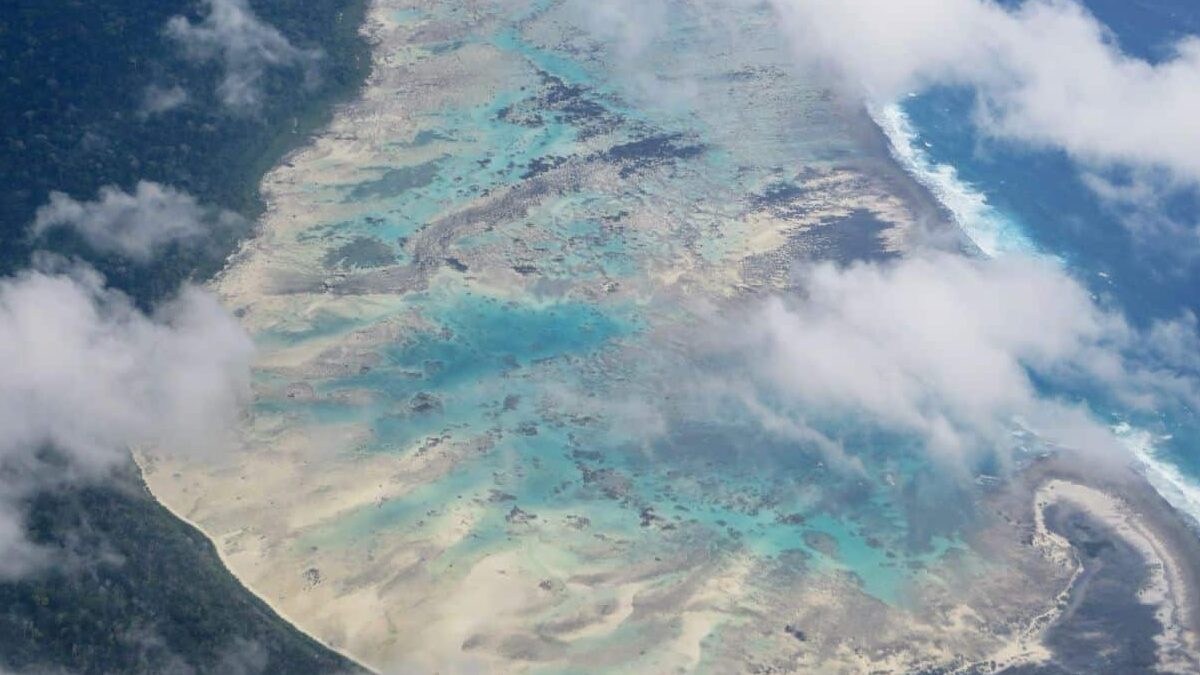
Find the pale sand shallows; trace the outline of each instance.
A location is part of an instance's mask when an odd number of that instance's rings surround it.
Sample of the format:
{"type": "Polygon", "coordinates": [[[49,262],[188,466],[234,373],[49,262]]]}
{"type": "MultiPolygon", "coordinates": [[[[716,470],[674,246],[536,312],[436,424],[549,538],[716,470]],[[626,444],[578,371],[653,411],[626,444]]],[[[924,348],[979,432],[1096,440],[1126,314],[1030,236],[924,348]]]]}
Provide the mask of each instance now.
{"type": "MultiPolygon", "coordinates": [[[[238,567],[233,564],[226,552],[226,548],[219,544],[212,534],[199,523],[190,519],[187,515],[177,510],[169,503],[163,500],[150,488],[153,495],[172,515],[198,531],[213,544],[219,559],[226,569],[250,592],[296,630],[361,667],[366,668],[355,656],[344,650],[323,640],[319,634],[306,630],[306,624],[295,620],[280,603],[272,602],[270,598],[254,590],[238,572],[238,567]]],[[[146,468],[154,463],[145,452],[134,449],[133,456],[145,476],[146,468]]],[[[147,486],[151,485],[150,480],[144,480],[147,486]]]]}
{"type": "MultiPolygon", "coordinates": [[[[1056,565],[1072,570],[1069,582],[1050,608],[1029,623],[1026,629],[982,659],[963,665],[963,672],[977,672],[978,664],[994,660],[997,670],[1017,665],[1045,662],[1051,656],[1039,640],[1060,614],[1081,567],[1069,542],[1045,527],[1044,508],[1063,500],[1084,508],[1133,545],[1150,563],[1151,579],[1139,594],[1146,603],[1158,605],[1158,616],[1168,631],[1159,639],[1162,646],[1179,645],[1194,649],[1194,636],[1183,629],[1185,607],[1175,599],[1184,582],[1168,546],[1121,500],[1099,489],[1057,478],[1042,484],[1034,495],[1035,547],[1056,565]]],[[[487,605],[490,615],[522,612],[539,603],[527,589],[514,594],[514,588],[531,589],[545,573],[553,574],[553,551],[526,551],[490,556],[459,581],[449,605],[475,608],[487,605]]],[[[700,645],[715,627],[738,615],[729,605],[742,595],[744,582],[753,567],[735,561],[724,573],[712,577],[692,597],[682,618],[682,628],[669,649],[681,658],[674,665],[689,671],[701,662],[700,645]]],[[[438,668],[450,673],[486,667],[484,663],[463,654],[462,645],[470,640],[482,617],[474,611],[425,616],[437,624],[437,640],[422,645],[423,658],[396,660],[404,665],[400,672],[438,668]]],[[[632,613],[636,597],[649,587],[634,574],[629,584],[617,588],[610,607],[590,618],[570,621],[558,636],[572,640],[614,630],[632,613]]],[[[848,651],[821,662],[827,667],[840,661],[838,672],[902,672],[914,664],[899,655],[867,660],[862,653],[848,651]]],[[[228,555],[228,546],[217,546],[223,562],[235,572],[248,564],[238,546],[228,555]]],[[[973,627],[972,610],[964,606],[948,613],[947,617],[966,631],[973,627]]],[[[1187,663],[1172,663],[1166,653],[1161,666],[1168,672],[1189,672],[1187,663]]],[[[293,625],[302,626],[290,618],[287,608],[264,597],[270,606],[293,625]]],[[[930,663],[947,663],[955,659],[950,650],[931,655],[930,663]]],[[[204,533],[204,528],[175,509],[172,513],[204,533]]],[[[370,599],[360,599],[357,605],[363,613],[374,609],[370,599]]],[[[807,600],[821,605],[820,594],[809,594],[807,600]]],[[[310,606],[298,616],[322,613],[310,606]]],[[[572,572],[564,568],[556,571],[569,578],[572,572]]],[[[343,612],[356,606],[343,604],[343,612]]],[[[574,577],[588,582],[574,570],[574,577]]],[[[836,594],[826,601],[837,603],[836,594]]]]}
{"type": "MultiPolygon", "coordinates": [[[[715,541],[724,528],[639,526],[637,507],[595,497],[578,503],[592,523],[564,506],[539,506],[534,522],[502,516],[513,505],[490,498],[515,475],[534,471],[516,458],[487,475],[451,480],[457,470],[494,455],[498,432],[446,430],[381,451],[361,451],[375,440],[372,419],[362,413],[316,424],[287,405],[330,395],[358,410],[395,403],[364,387],[319,391],[332,379],[370,369],[377,350],[409,338],[428,322],[407,294],[452,279],[492,298],[540,297],[543,283],[511,270],[514,249],[540,263],[550,256],[536,249],[552,236],[532,228],[469,261],[466,282],[429,264],[359,275],[325,266],[331,226],[394,208],[388,204],[345,199],[346,187],[380,180],[393,167],[411,167],[451,152],[436,141],[419,151],[410,147],[422,123],[447,106],[478,106],[499,91],[534,90],[543,83],[523,60],[484,41],[462,40],[474,28],[449,21],[413,28],[395,17],[431,5],[423,0],[379,0],[372,5],[369,26],[376,66],[361,100],[340,109],[326,133],[263,178],[268,207],[259,237],[246,243],[212,285],[261,343],[256,394],[276,406],[246,420],[243,447],[226,457],[205,460],[149,451],[139,455],[149,487],[163,504],[210,536],[230,570],[272,607],[321,641],[379,669],[517,672],[546,668],[716,672],[758,656],[762,644],[786,667],[848,673],[874,669],[899,671],[990,654],[1009,638],[988,633],[987,618],[1010,608],[1030,616],[1046,609],[1034,589],[1004,593],[1021,579],[997,581],[987,612],[948,598],[931,618],[915,616],[867,596],[849,574],[779,572],[778,584],[763,580],[767,562],[715,541]],[[459,46],[446,55],[412,45],[417,30],[459,46]],[[814,625],[811,645],[782,632],[793,614],[814,625]],[[404,527],[375,526],[372,517],[402,512],[404,527]],[[484,542],[479,532],[500,514],[500,531],[484,542]],[[416,515],[403,512],[412,503],[428,504],[416,515]],[[433,484],[444,493],[418,499],[433,484]],[[818,635],[825,620],[839,629],[818,635]],[[320,333],[330,323],[352,326],[320,333]]],[[[810,190],[777,208],[732,209],[713,204],[693,205],[673,191],[674,169],[648,170],[637,183],[639,206],[624,219],[634,243],[664,247],[610,293],[581,282],[569,291],[587,299],[599,295],[635,304],[656,296],[727,299],[749,288],[787,283],[792,236],[863,209],[895,226],[886,241],[897,247],[913,217],[903,203],[860,174],[824,164],[812,167],[810,190]],[[675,240],[667,223],[703,221],[711,254],[675,240]]],[[[437,260],[453,251],[444,240],[489,234],[478,213],[501,212],[511,233],[567,188],[607,194],[624,186],[616,168],[573,159],[537,177],[533,188],[502,187],[442,215],[409,238],[409,247],[437,260]]],[[[484,142],[463,133],[462,145],[484,142]]]]}

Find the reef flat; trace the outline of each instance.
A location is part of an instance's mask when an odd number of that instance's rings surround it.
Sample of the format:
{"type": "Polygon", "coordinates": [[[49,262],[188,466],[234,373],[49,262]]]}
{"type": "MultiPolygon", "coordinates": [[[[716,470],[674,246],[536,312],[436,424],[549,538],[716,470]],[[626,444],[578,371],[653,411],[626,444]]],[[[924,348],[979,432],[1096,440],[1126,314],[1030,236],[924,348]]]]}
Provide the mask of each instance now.
{"type": "Polygon", "coordinates": [[[683,6],[670,38],[642,56],[657,74],[652,83],[624,73],[620,46],[597,36],[586,2],[431,3],[419,0],[376,0],[365,30],[373,45],[373,73],[360,99],[340,109],[327,131],[266,176],[261,231],[235,255],[212,286],[254,335],[259,348],[255,403],[244,424],[244,447],[229,456],[193,458],[149,450],[139,458],[156,497],[209,534],[236,575],[300,628],[372,667],[427,672],[936,672],[982,670],[1046,661],[1053,654],[1042,638],[1079,571],[1057,548],[1031,545],[1037,508],[1027,492],[1018,518],[980,507],[998,498],[989,485],[948,481],[903,439],[852,428],[841,430],[851,454],[789,429],[731,385],[740,365],[708,349],[740,307],[791,286],[795,261],[814,258],[845,263],[902,255],[915,234],[939,218],[928,198],[893,166],[865,115],[795,70],[765,8],[741,7],[729,31],[711,31],[683,6]]]}
{"type": "MultiPolygon", "coordinates": [[[[1073,574],[1061,595],[1061,602],[1046,617],[1037,637],[1047,653],[1036,662],[1003,669],[1005,673],[1103,672],[1108,673],[1154,672],[1187,673],[1200,668],[1196,655],[1200,624],[1200,578],[1191,562],[1200,551],[1200,542],[1191,526],[1137,472],[1128,469],[1098,472],[1081,470],[1081,458],[1067,454],[1037,462],[1023,473],[1020,485],[1007,491],[1006,499],[1033,499],[1033,532],[1028,541],[1073,574]]],[[[1010,516],[1019,520],[1024,509],[1017,507],[1010,516]]],[[[992,502],[1003,512],[1003,498],[992,502]]]]}

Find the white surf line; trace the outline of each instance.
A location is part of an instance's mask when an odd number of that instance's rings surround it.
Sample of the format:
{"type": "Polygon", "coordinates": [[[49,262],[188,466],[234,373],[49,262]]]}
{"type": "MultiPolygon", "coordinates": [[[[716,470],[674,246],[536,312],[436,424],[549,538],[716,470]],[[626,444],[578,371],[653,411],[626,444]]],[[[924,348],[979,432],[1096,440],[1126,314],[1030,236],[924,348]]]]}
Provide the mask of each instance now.
{"type": "MultiPolygon", "coordinates": [[[[986,196],[960,179],[954,166],[936,163],[918,143],[918,134],[899,101],[881,107],[868,105],[867,111],[888,140],[891,155],[912,177],[929,190],[950,213],[960,228],[985,255],[991,258],[1014,253],[1042,255],[1037,248],[1020,230],[1019,225],[987,203],[986,196]]],[[[1200,483],[1186,475],[1175,466],[1154,456],[1155,437],[1150,432],[1123,423],[1113,426],[1113,430],[1131,452],[1138,470],[1164,499],[1200,527],[1200,483]]]]}
{"type": "Polygon", "coordinates": [[[1037,253],[1036,248],[1012,219],[989,204],[986,195],[962,180],[954,166],[935,162],[917,142],[918,134],[899,102],[879,107],[868,105],[868,113],[887,138],[891,155],[915,180],[931,192],[950,213],[958,226],[986,256],[995,257],[1010,253],[1037,253]]]}
{"type": "MultiPolygon", "coordinates": [[[[947,209],[960,228],[985,255],[991,258],[1013,253],[1039,255],[1037,248],[1020,230],[1020,226],[989,204],[985,195],[961,180],[954,166],[936,163],[918,143],[918,134],[900,103],[894,102],[882,107],[868,106],[868,112],[888,140],[892,157],[947,209]]],[[[1170,560],[1162,543],[1143,527],[1136,525],[1136,518],[1123,503],[1100,491],[1064,481],[1051,481],[1038,490],[1035,507],[1038,535],[1034,543],[1047,552],[1061,551],[1050,558],[1063,565],[1074,565],[1075,572],[1051,609],[1035,618],[1020,637],[1001,651],[1010,660],[1008,666],[1044,657],[1030,641],[1042,634],[1062,614],[1064,603],[1083,569],[1069,543],[1046,529],[1042,509],[1038,504],[1057,491],[1101,516],[1151,560],[1170,560]]],[[[1200,487],[1177,468],[1153,456],[1154,435],[1123,423],[1112,427],[1113,432],[1128,448],[1138,470],[1156,491],[1175,509],[1200,525],[1200,487]]],[[[1183,632],[1179,614],[1186,609],[1175,607],[1171,592],[1183,586],[1177,570],[1165,571],[1160,568],[1152,571],[1152,582],[1138,594],[1147,603],[1158,602],[1157,614],[1164,627],[1164,633],[1155,637],[1162,657],[1169,642],[1195,647],[1183,632]],[[1164,575],[1172,573],[1175,579],[1168,581],[1164,575]]]]}
{"type": "Polygon", "coordinates": [[[1129,450],[1139,464],[1139,469],[1159,494],[1177,510],[1182,512],[1192,519],[1194,525],[1200,526],[1200,487],[1173,465],[1154,456],[1156,440],[1169,440],[1169,437],[1156,437],[1147,431],[1122,422],[1112,427],[1113,432],[1129,450]]]}

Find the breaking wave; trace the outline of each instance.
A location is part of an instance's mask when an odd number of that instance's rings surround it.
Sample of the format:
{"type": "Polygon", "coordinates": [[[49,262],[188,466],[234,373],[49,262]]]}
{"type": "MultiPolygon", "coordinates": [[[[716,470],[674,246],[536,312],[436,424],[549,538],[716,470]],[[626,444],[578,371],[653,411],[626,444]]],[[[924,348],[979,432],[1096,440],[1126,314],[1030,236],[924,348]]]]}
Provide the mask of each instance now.
{"type": "Polygon", "coordinates": [[[878,108],[868,108],[871,116],[888,139],[892,156],[948,210],[960,228],[983,253],[991,258],[1008,253],[1034,253],[1037,249],[1024,234],[1020,225],[1011,218],[989,204],[984,194],[959,178],[956,169],[952,166],[935,162],[921,146],[918,133],[900,104],[894,103],[878,108]]]}
{"type": "MultiPolygon", "coordinates": [[[[961,179],[953,166],[935,162],[921,145],[920,136],[901,104],[893,103],[882,107],[869,109],[871,116],[888,139],[893,158],[916,180],[929,190],[950,213],[960,228],[986,256],[995,257],[1016,253],[1041,255],[1016,221],[989,204],[985,194],[961,179]]],[[[1125,422],[1112,426],[1112,431],[1127,448],[1140,471],[1160,495],[1176,509],[1200,525],[1200,485],[1174,464],[1158,457],[1157,444],[1170,438],[1162,438],[1125,422]]]]}
{"type": "Polygon", "coordinates": [[[1158,459],[1157,455],[1156,442],[1170,440],[1169,437],[1159,437],[1123,422],[1112,427],[1113,432],[1129,450],[1143,474],[1159,494],[1171,504],[1175,509],[1191,518],[1196,525],[1200,525],[1200,487],[1172,463],[1158,459]]]}

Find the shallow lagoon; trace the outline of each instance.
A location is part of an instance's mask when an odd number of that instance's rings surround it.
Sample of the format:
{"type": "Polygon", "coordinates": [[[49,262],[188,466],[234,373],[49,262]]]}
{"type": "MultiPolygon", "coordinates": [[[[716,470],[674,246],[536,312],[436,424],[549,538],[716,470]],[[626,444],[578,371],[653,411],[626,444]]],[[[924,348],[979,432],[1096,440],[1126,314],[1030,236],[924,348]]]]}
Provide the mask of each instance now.
{"type": "MultiPolygon", "coordinates": [[[[720,335],[764,295],[789,292],[791,266],[802,257],[845,260],[895,254],[919,208],[894,195],[877,148],[862,145],[861,116],[794,73],[761,8],[746,7],[734,34],[707,31],[701,16],[681,16],[660,50],[641,55],[657,65],[658,83],[628,80],[614,45],[588,30],[587,2],[498,2],[477,6],[388,0],[375,11],[376,73],[361,102],[345,110],[328,134],[267,180],[271,203],[263,237],[237,256],[216,286],[255,334],[262,353],[245,452],[221,468],[181,462],[151,481],[159,493],[188,505],[190,516],[212,530],[233,569],[289,615],[306,617],[306,628],[372,664],[455,669],[466,663],[541,672],[710,670],[755,661],[839,667],[929,659],[949,648],[981,656],[1005,638],[969,627],[955,639],[906,629],[945,621],[955,603],[969,601],[955,584],[996,570],[975,553],[975,495],[942,478],[908,440],[847,420],[804,420],[837,441],[837,456],[777,424],[795,414],[758,395],[744,356],[720,349],[720,335]],[[792,622],[804,620],[802,646],[792,622]]],[[[991,604],[1040,602],[1035,589],[991,604]]]]}

